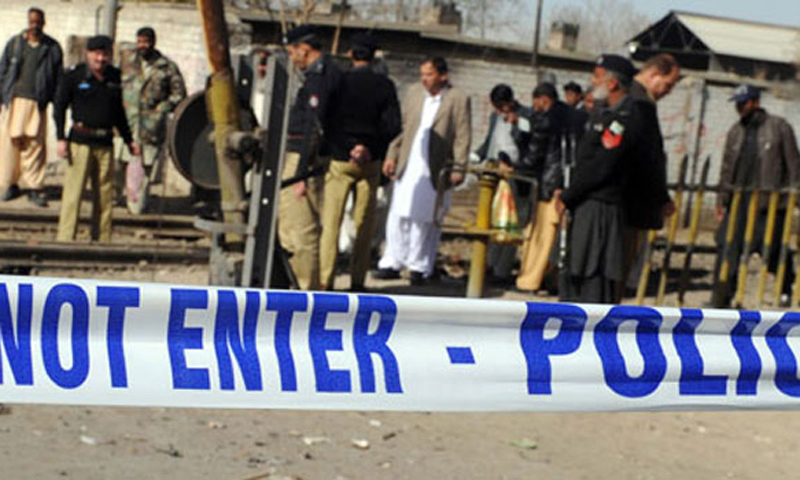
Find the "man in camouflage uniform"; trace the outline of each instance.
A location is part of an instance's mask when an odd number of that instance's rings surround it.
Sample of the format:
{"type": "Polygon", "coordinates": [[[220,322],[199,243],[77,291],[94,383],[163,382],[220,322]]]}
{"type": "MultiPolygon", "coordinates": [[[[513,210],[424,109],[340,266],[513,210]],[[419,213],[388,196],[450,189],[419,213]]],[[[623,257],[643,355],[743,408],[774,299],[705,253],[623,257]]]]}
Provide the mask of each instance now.
{"type": "MultiPolygon", "coordinates": [[[[126,178],[127,205],[132,214],[139,214],[144,211],[148,198],[149,184],[158,178],[162,160],[166,154],[165,139],[168,116],[173,110],[186,96],[186,88],[181,74],[176,64],[156,49],[156,33],[151,27],[145,27],[137,30],[136,55],[128,65],[123,65],[123,96],[126,114],[136,142],[141,147],[141,158],[131,158],[123,149],[121,157],[122,162],[140,162],[145,169],[141,178],[126,178]]],[[[133,166],[126,172],[135,172],[137,167],[133,166]]]]}

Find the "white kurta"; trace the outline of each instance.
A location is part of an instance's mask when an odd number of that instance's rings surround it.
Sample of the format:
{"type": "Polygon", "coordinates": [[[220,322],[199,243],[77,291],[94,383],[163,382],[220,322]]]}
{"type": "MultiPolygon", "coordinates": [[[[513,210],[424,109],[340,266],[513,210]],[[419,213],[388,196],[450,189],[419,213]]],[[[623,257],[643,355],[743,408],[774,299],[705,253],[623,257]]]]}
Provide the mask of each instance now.
{"type": "Polygon", "coordinates": [[[386,248],[378,267],[399,270],[406,268],[428,276],[433,272],[441,231],[434,220],[434,212],[441,221],[450,203],[450,192],[445,193],[439,212],[435,212],[437,193],[432,184],[429,162],[429,148],[431,129],[441,104],[442,95],[433,96],[426,95],[418,129],[414,137],[407,164],[402,176],[394,185],[393,195],[386,228],[386,248]]]}

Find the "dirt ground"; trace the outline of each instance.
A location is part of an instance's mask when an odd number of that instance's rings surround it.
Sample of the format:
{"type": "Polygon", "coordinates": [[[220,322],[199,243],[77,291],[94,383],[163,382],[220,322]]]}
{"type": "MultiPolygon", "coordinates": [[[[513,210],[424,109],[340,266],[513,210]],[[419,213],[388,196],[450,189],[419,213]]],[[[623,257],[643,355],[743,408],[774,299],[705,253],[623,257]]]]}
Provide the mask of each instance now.
{"type": "MultiPolygon", "coordinates": [[[[0,461],[3,478],[45,479],[58,478],[101,479],[175,478],[179,479],[292,480],[397,479],[642,479],[795,479],[800,465],[795,427],[800,431],[800,412],[723,412],[563,414],[475,414],[225,410],[7,405],[0,418],[0,461]]],[[[36,275],[80,277],[205,285],[207,272],[202,267],[176,267],[148,270],[63,272],[38,271],[36,275]]],[[[434,291],[410,289],[406,280],[370,284],[384,293],[462,295],[466,280],[445,278],[434,291]]],[[[443,251],[460,252],[468,243],[448,242],[443,251]]],[[[489,295],[511,298],[531,298],[491,289],[489,295]]],[[[349,280],[341,275],[336,284],[344,288],[349,280]]]]}
{"type": "MultiPolygon", "coordinates": [[[[271,480],[304,479],[336,480],[353,479],[676,479],[796,479],[800,470],[799,447],[795,427],[800,431],[800,412],[721,412],[564,414],[468,414],[225,410],[73,407],[33,405],[6,405],[0,412],[0,479],[139,479],[143,478],[271,480]]],[[[463,296],[466,286],[465,276],[470,242],[452,239],[443,245],[442,254],[448,258],[448,275],[433,288],[414,289],[404,280],[368,284],[382,293],[463,296]]],[[[202,285],[207,282],[207,270],[202,267],[152,267],[128,270],[34,271],[35,275],[95,278],[202,285]]],[[[708,300],[710,256],[698,256],[687,305],[698,307],[708,300]]],[[[534,297],[490,287],[486,295],[499,298],[549,300],[553,297],[534,297]]],[[[337,288],[348,288],[348,279],[341,275],[336,282],[337,288]]],[[[676,305],[674,287],[665,304],[676,305]]],[[[682,255],[675,255],[673,265],[682,265],[682,255]]],[[[753,301],[753,288],[748,288],[749,302],[753,301]]]]}

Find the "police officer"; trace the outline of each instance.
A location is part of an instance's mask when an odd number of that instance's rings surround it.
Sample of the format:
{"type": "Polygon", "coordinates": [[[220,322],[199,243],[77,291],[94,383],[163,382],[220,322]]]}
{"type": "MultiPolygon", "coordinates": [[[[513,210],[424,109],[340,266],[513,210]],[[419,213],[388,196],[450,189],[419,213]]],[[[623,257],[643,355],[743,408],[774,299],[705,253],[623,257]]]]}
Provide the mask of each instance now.
{"type": "Polygon", "coordinates": [[[607,101],[608,106],[593,122],[579,145],[575,172],[570,187],[558,196],[556,208],[561,213],[568,208],[573,216],[569,243],[570,255],[568,265],[568,291],[561,296],[566,300],[595,303],[617,303],[621,298],[624,269],[623,242],[624,213],[622,202],[622,193],[633,163],[639,157],[642,146],[638,129],[638,112],[628,92],[636,71],[630,61],[617,55],[603,55],[597,59],[592,80],[595,98],[607,101]]]}
{"type": "Polygon", "coordinates": [[[87,177],[91,179],[93,194],[92,239],[108,242],[111,237],[113,190],[113,163],[112,152],[113,128],[117,130],[133,155],[139,155],[139,148],[133,140],[123,107],[120,71],[109,64],[112,41],[108,36],[94,36],[87,42],[86,63],[77,65],[63,76],[58,88],[54,104],[54,117],[58,142],[57,148],[59,156],[67,159],[68,165],[63,192],[57,240],[70,241],[75,238],[80,203],[87,177]],[[72,126],[69,136],[65,135],[66,112],[69,107],[72,113],[72,126]]]}
{"type": "Polygon", "coordinates": [[[329,57],[322,52],[322,42],[316,30],[311,25],[302,25],[288,32],[286,40],[290,59],[303,74],[304,81],[290,110],[288,128],[287,151],[282,174],[282,180],[297,180],[292,185],[282,189],[279,200],[279,239],[282,247],[290,256],[289,262],[299,287],[304,290],[320,288],[319,254],[321,201],[323,185],[320,175],[324,167],[320,157],[329,155],[330,148],[326,138],[330,134],[336,97],[341,83],[342,73],[329,57]]]}
{"type": "Polygon", "coordinates": [[[325,180],[321,244],[320,249],[321,281],[323,290],[332,287],[337,254],[339,233],[348,196],[352,189],[355,194],[354,215],[356,235],[352,258],[351,279],[351,290],[358,291],[363,290],[365,277],[369,268],[371,239],[375,225],[376,192],[380,182],[381,168],[389,144],[401,131],[400,107],[394,83],[386,76],[375,72],[371,66],[378,46],[373,34],[358,33],[352,37],[352,47],[349,53],[354,67],[344,75],[334,116],[336,120],[330,135],[332,152],[331,161],[325,180]]]}
{"type": "Polygon", "coordinates": [[[164,144],[166,133],[168,116],[186,96],[186,88],[180,71],[176,64],[156,49],[156,32],[150,27],[143,27],[136,32],[136,55],[132,62],[123,67],[123,92],[125,109],[134,137],[142,152],[141,159],[132,159],[123,153],[120,158],[125,162],[141,161],[144,172],[140,182],[128,182],[134,187],[132,191],[128,191],[127,205],[132,214],[140,214],[145,210],[148,199],[150,183],[158,178],[162,160],[165,154],[164,144]]]}

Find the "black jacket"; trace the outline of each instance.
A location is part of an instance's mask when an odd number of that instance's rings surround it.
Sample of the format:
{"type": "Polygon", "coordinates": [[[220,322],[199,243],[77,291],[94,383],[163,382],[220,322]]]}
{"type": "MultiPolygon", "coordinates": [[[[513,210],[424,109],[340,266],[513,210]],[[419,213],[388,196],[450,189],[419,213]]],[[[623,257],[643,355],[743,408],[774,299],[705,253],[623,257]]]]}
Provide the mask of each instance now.
{"type": "Polygon", "coordinates": [[[648,96],[645,86],[634,80],[629,95],[633,100],[641,119],[640,126],[643,147],[640,156],[631,164],[630,182],[626,185],[624,193],[624,203],[627,225],[639,229],[661,229],[663,225],[663,206],[672,200],[667,192],[667,159],[655,101],[648,96]]]}
{"type": "Polygon", "coordinates": [[[331,148],[332,159],[347,161],[352,148],[359,144],[367,146],[374,161],[384,160],[389,144],[402,130],[400,107],[394,83],[386,75],[376,74],[370,66],[354,68],[343,75],[337,102],[333,116],[336,120],[330,127],[329,141],[331,148]]]}
{"type": "MultiPolygon", "coordinates": [[[[36,99],[40,110],[45,110],[48,103],[53,101],[63,70],[63,57],[62,50],[57,41],[44,34],[41,41],[43,47],[42,56],[36,72],[36,99]]],[[[21,60],[25,39],[24,32],[11,38],[6,45],[0,63],[0,100],[3,106],[8,106],[13,98],[14,87],[20,74],[21,60]]]]}
{"type": "Polygon", "coordinates": [[[534,176],[539,182],[538,196],[540,200],[547,201],[551,199],[555,190],[563,187],[562,141],[570,134],[571,108],[562,101],[558,101],[545,113],[535,113],[532,119],[532,131],[525,163],[525,170],[534,176]]]}
{"type": "Polygon", "coordinates": [[[102,82],[94,76],[86,64],[79,64],[67,72],[61,79],[54,103],[53,114],[56,127],[57,140],[63,140],[67,138],[65,130],[66,112],[70,108],[73,126],[68,138],[71,142],[94,145],[111,146],[113,142],[113,129],[117,130],[126,144],[131,145],[132,136],[123,105],[120,70],[112,66],[105,67],[102,82]],[[88,133],[75,128],[79,126],[96,132],[88,133]]]}
{"type": "Polygon", "coordinates": [[[342,73],[331,57],[326,55],[305,70],[303,83],[296,95],[295,101],[290,110],[288,125],[289,139],[287,143],[287,150],[301,154],[296,175],[306,175],[313,160],[318,155],[330,155],[330,145],[327,138],[330,134],[336,108],[337,96],[341,87],[342,73]]]}
{"type": "Polygon", "coordinates": [[[639,128],[641,121],[634,101],[629,95],[614,107],[603,111],[592,123],[578,147],[576,165],[570,187],[565,190],[561,198],[568,209],[573,210],[587,199],[591,199],[611,204],[620,204],[623,200],[623,189],[628,183],[631,171],[631,165],[641,156],[642,140],[639,128]]]}

